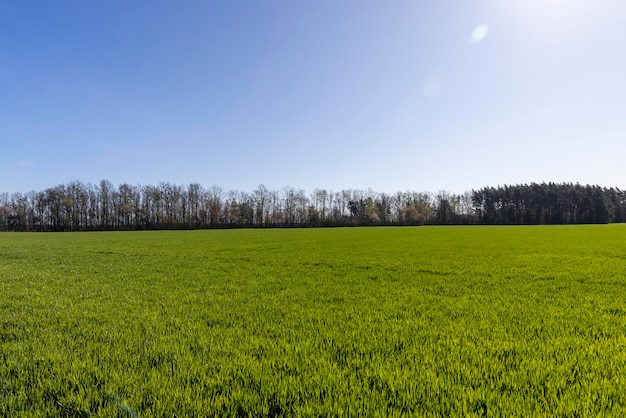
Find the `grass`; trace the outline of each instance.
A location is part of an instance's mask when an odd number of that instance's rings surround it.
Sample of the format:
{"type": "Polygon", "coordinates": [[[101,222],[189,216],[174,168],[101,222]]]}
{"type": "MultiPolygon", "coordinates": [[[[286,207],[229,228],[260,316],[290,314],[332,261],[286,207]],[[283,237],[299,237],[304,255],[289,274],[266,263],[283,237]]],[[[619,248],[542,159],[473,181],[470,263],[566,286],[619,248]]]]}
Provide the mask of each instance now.
{"type": "Polygon", "coordinates": [[[555,416],[624,415],[626,405],[626,225],[591,226],[362,228],[330,229],[185,231],[39,234],[0,234],[0,415],[9,416],[328,416],[551,415],[555,416]]]}

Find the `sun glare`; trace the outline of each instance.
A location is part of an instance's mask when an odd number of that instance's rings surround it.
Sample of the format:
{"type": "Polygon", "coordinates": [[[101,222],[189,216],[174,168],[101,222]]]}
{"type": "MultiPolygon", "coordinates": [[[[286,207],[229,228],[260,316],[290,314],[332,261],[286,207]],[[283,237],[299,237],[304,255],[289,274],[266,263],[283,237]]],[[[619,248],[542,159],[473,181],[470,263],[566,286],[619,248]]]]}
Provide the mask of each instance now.
{"type": "Polygon", "coordinates": [[[507,0],[503,4],[512,15],[525,27],[531,37],[536,37],[546,41],[558,41],[581,38],[598,29],[600,25],[611,19],[619,5],[618,0],[507,0]]]}

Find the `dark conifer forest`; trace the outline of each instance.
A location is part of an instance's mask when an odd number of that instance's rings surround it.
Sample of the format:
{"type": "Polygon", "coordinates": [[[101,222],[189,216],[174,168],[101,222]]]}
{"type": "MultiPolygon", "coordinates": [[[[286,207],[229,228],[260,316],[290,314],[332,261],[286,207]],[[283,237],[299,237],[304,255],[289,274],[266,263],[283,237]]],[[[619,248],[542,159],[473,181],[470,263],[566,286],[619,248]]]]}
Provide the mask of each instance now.
{"type": "Polygon", "coordinates": [[[122,184],[117,187],[104,179],[98,185],[86,184],[76,181],[43,190],[24,193],[0,193],[0,231],[79,231],[104,230],[195,229],[268,227],[332,227],[339,226],[497,224],[514,225],[610,223],[624,222],[626,215],[626,194],[621,189],[566,183],[535,183],[510,186],[486,187],[461,194],[442,191],[435,193],[410,191],[390,193],[378,193],[371,190],[344,190],[336,192],[318,188],[307,194],[304,190],[287,187],[272,191],[261,185],[251,192],[227,191],[217,186],[204,187],[199,184],[180,185],[168,183],[147,186],[122,184]]]}

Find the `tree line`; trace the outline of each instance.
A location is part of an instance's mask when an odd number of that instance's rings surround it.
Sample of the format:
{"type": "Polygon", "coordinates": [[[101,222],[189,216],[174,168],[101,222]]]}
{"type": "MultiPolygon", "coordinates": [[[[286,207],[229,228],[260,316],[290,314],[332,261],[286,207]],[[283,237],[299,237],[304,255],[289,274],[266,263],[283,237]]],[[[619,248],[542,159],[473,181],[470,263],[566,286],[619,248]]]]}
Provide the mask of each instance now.
{"type": "Polygon", "coordinates": [[[337,192],[324,189],[315,189],[310,193],[287,186],[279,190],[270,190],[261,184],[253,192],[227,191],[215,185],[206,188],[195,182],[186,186],[163,182],[155,186],[132,185],[125,183],[116,187],[110,181],[104,180],[95,185],[74,181],[43,190],[24,193],[0,193],[0,231],[79,231],[102,230],[199,229],[257,227],[316,227],[388,225],[510,224],[560,224],[624,222],[626,214],[626,194],[619,189],[566,183],[562,184],[549,183],[509,186],[488,187],[459,194],[442,191],[436,193],[411,191],[390,193],[378,193],[371,190],[344,190],[337,192]]]}
{"type": "Polygon", "coordinates": [[[548,183],[534,184],[527,185],[506,186],[494,188],[488,187],[472,192],[473,205],[477,222],[483,224],[576,224],[620,222],[626,221],[626,193],[619,189],[567,183],[563,184],[548,183]]]}

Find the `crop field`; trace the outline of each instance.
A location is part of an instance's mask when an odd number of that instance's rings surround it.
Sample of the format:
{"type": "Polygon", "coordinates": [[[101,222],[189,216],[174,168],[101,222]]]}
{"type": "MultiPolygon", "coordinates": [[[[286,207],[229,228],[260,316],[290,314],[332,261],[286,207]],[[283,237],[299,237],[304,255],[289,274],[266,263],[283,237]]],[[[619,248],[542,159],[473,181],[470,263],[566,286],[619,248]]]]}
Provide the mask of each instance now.
{"type": "Polygon", "coordinates": [[[0,234],[0,416],[52,416],[154,417],[245,416],[623,416],[626,412],[626,225],[592,225],[588,226],[359,228],[0,234]]]}

